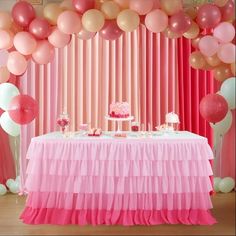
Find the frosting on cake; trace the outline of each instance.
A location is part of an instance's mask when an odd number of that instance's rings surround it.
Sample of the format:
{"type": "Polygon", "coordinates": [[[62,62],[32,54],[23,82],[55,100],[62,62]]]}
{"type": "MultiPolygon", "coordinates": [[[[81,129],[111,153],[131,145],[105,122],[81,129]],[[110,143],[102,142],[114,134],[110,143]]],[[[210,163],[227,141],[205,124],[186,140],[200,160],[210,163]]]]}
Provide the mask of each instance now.
{"type": "Polygon", "coordinates": [[[109,113],[110,117],[119,118],[126,118],[130,116],[130,105],[126,102],[114,102],[110,104],[110,108],[109,113]]]}
{"type": "Polygon", "coordinates": [[[179,123],[179,119],[178,115],[173,112],[169,112],[171,113],[166,114],[165,118],[165,122],[168,123],[179,123]]]}

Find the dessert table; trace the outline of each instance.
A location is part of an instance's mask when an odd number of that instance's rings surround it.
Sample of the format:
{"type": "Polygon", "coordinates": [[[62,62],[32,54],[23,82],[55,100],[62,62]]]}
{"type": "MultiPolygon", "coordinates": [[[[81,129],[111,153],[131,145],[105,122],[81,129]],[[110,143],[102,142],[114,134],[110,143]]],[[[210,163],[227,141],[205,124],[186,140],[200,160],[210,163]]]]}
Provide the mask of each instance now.
{"type": "Polygon", "coordinates": [[[137,132],[129,132],[126,138],[115,138],[112,132],[105,132],[101,137],[92,137],[76,134],[72,137],[63,137],[61,133],[56,132],[33,138],[26,155],[29,160],[27,170],[27,177],[25,186],[28,194],[25,208],[20,217],[26,224],[76,224],[83,225],[87,224],[98,225],[102,224],[111,225],[117,224],[126,225],[188,224],[210,225],[217,223],[210,211],[212,205],[209,192],[212,191],[212,184],[209,177],[213,174],[209,160],[213,159],[213,154],[206,138],[185,131],[171,133],[151,132],[147,137],[137,132]]]}

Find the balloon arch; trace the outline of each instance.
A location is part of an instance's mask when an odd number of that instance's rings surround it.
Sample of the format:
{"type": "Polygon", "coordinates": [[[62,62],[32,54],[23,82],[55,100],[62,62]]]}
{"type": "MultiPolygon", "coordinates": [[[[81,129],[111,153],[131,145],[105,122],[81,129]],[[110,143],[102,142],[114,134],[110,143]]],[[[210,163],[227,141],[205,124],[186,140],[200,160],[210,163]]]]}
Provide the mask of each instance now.
{"type": "Polygon", "coordinates": [[[18,76],[22,75],[27,69],[27,60],[32,59],[35,63],[40,65],[49,63],[53,60],[55,48],[62,48],[70,43],[71,35],[76,34],[80,39],[85,40],[93,38],[97,32],[104,40],[117,40],[123,33],[134,31],[142,22],[152,33],[162,33],[169,38],[184,37],[190,39],[195,50],[190,56],[189,61],[191,66],[196,69],[212,70],[215,79],[223,82],[219,94],[210,94],[203,98],[200,104],[200,113],[207,121],[211,122],[211,126],[223,134],[229,129],[232,121],[232,115],[230,109],[235,109],[235,72],[235,16],[234,12],[235,4],[233,0],[124,0],[64,0],[60,4],[52,3],[47,4],[43,10],[43,17],[38,17],[33,6],[26,1],[18,1],[13,7],[11,13],[0,11],[0,49],[8,50],[9,54],[6,66],[0,67],[0,107],[5,111],[0,118],[0,123],[3,129],[11,135],[15,136],[19,135],[21,124],[26,124],[32,121],[38,114],[38,106],[36,101],[28,95],[21,95],[16,87],[12,84],[7,82],[11,74],[18,76]]]}

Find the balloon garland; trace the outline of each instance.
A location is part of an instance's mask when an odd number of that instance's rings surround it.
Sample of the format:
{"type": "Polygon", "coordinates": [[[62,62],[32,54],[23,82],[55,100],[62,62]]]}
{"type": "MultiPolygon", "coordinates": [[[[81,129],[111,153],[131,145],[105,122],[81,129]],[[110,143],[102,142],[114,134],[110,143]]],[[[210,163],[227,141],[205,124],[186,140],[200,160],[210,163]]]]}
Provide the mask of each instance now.
{"type": "Polygon", "coordinates": [[[32,5],[26,1],[18,1],[13,7],[11,13],[0,11],[0,49],[8,50],[9,54],[6,66],[0,67],[0,108],[5,110],[0,119],[0,123],[3,129],[11,135],[19,135],[19,125],[31,122],[38,115],[38,106],[34,99],[26,95],[20,95],[18,89],[13,85],[7,83],[11,73],[18,76],[22,75],[27,70],[27,60],[31,59],[37,64],[43,65],[49,63],[53,60],[55,48],[62,48],[69,44],[73,34],[83,40],[88,40],[94,37],[96,33],[106,40],[116,40],[125,32],[131,32],[138,28],[141,22],[153,33],[162,33],[169,38],[175,38],[184,37],[190,39],[195,50],[190,56],[189,63],[194,69],[211,70],[216,80],[223,82],[219,94],[208,95],[201,100],[200,107],[200,113],[211,125],[215,129],[224,130],[221,126],[230,127],[228,123],[233,119],[225,119],[229,113],[231,109],[235,109],[235,77],[235,19],[234,10],[235,4],[233,0],[138,0],[64,0],[60,4],[50,3],[43,8],[43,18],[37,16],[36,11],[32,5]]]}

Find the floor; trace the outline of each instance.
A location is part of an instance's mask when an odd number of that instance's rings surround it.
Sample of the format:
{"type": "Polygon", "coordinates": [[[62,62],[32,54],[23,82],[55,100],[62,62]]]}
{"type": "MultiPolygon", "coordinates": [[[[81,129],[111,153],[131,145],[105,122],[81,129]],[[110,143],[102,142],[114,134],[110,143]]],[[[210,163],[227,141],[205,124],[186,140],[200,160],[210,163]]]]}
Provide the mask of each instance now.
{"type": "Polygon", "coordinates": [[[8,194],[4,196],[0,196],[0,235],[235,235],[235,192],[231,193],[225,194],[217,194],[211,198],[214,206],[213,213],[219,223],[212,226],[196,226],[174,225],[163,225],[146,227],[142,226],[125,227],[119,226],[99,226],[95,227],[91,226],[63,226],[41,225],[27,225],[22,223],[18,218],[24,207],[25,201],[25,197],[21,197],[13,194],[8,194]]]}

